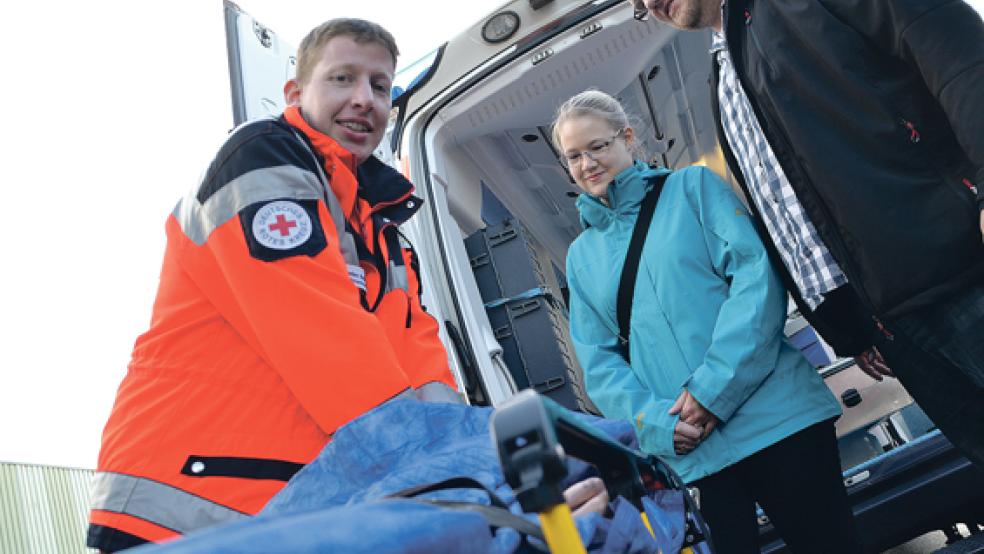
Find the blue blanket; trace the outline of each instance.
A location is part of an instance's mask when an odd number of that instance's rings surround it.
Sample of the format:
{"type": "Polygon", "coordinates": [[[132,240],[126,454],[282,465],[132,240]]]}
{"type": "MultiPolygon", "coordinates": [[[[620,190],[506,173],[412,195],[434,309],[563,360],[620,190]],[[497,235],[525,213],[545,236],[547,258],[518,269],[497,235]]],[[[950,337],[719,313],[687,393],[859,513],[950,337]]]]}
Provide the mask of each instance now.
{"type": "MultiPolygon", "coordinates": [[[[523,514],[503,476],[489,433],[490,409],[450,404],[425,403],[413,400],[392,400],[339,429],[320,455],[297,474],[256,518],[201,531],[174,542],[147,548],[169,553],[332,552],[485,552],[494,553],[539,552],[546,548],[534,538],[525,537],[507,526],[493,530],[481,514],[439,507],[410,499],[394,499],[386,497],[406,488],[466,476],[479,482],[509,506],[510,511],[537,522],[535,515],[523,514]]],[[[660,496],[644,502],[658,540],[649,535],[635,507],[621,498],[612,503],[613,517],[607,518],[594,514],[576,518],[579,533],[590,551],[646,553],[678,552],[683,537],[684,517],[682,494],[678,491],[662,491],[660,496]]],[[[633,448],[635,438],[630,424],[583,416],[605,433],[633,448]]],[[[454,489],[425,494],[429,498],[490,504],[489,493],[474,489],[454,489]]],[[[592,468],[581,461],[568,460],[568,484],[592,475],[592,468]]]]}

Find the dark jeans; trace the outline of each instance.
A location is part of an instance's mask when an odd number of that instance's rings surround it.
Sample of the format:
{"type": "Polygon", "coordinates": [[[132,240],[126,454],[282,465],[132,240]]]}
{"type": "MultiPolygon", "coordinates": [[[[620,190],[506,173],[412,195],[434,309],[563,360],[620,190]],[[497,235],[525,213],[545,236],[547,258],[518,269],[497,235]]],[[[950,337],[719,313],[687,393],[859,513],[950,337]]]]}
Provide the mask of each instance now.
{"type": "Polygon", "coordinates": [[[756,501],[762,507],[791,551],[795,553],[849,554],[861,552],[860,542],[842,478],[833,420],[813,425],[729,467],[693,483],[700,490],[700,510],[709,527],[715,554],[756,554],[760,553],[755,508],[756,501]]]}
{"type": "Polygon", "coordinates": [[[951,442],[980,469],[984,470],[984,284],[971,288],[944,302],[885,322],[890,338],[883,333],[875,333],[874,342],[900,381],[917,403],[951,442]]]}

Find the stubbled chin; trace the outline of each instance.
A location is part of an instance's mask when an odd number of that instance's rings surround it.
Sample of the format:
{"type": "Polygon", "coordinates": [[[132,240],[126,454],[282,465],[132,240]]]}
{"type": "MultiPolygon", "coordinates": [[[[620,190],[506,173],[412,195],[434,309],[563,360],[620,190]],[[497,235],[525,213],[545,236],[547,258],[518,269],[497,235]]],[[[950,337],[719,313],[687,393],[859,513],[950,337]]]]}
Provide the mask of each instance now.
{"type": "Polygon", "coordinates": [[[369,148],[365,145],[360,145],[342,144],[356,159],[358,164],[362,162],[369,158],[372,153],[372,149],[369,148]]]}
{"type": "Polygon", "coordinates": [[[366,139],[358,141],[353,141],[344,136],[333,137],[339,145],[356,157],[360,163],[369,157],[375,148],[369,145],[375,144],[372,137],[367,137],[366,139]]]}

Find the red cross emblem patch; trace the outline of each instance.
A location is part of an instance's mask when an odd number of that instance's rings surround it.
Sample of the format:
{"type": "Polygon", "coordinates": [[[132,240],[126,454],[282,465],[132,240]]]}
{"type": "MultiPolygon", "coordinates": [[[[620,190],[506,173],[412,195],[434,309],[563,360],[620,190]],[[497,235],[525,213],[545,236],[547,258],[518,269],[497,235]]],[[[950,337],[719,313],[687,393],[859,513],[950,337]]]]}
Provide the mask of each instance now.
{"type": "Polygon", "coordinates": [[[279,250],[287,250],[303,245],[312,235],[312,223],[310,217],[303,207],[294,202],[283,200],[278,200],[265,205],[255,213],[252,223],[252,232],[257,242],[268,248],[279,250]]]}

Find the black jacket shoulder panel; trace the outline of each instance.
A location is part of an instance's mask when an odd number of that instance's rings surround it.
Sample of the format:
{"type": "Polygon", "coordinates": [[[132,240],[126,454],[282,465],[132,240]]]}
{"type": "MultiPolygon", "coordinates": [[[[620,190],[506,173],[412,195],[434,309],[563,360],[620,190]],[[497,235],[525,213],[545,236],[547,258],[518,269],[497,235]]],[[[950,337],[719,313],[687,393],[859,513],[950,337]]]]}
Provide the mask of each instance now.
{"type": "Polygon", "coordinates": [[[311,147],[302,142],[303,138],[281,119],[263,119],[247,123],[233,132],[220,149],[209,166],[197,194],[198,202],[203,203],[228,184],[245,174],[256,170],[281,166],[291,166],[319,175],[318,163],[321,163],[311,147]]]}

